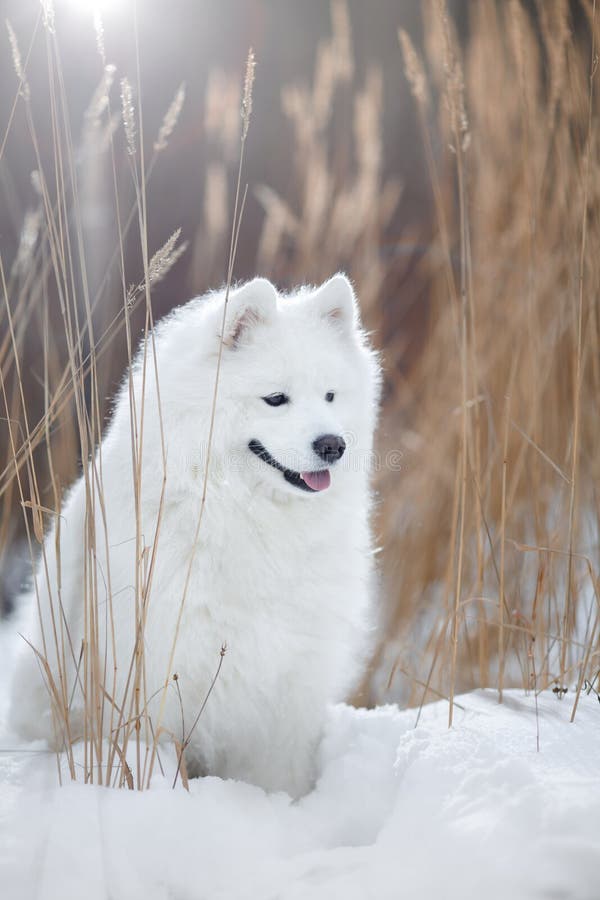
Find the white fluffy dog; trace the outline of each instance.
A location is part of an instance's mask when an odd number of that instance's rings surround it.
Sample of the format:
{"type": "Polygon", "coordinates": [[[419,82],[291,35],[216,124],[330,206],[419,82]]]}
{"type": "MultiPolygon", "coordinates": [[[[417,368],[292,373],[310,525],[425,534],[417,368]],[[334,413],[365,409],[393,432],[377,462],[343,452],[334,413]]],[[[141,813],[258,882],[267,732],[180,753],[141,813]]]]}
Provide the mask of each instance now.
{"type": "MultiPolygon", "coordinates": [[[[105,683],[118,705],[133,694],[131,668],[137,634],[143,634],[143,679],[138,680],[153,723],[182,742],[202,705],[216,670],[222,645],[228,647],[221,669],[186,751],[190,771],[240,779],[299,797],[315,783],[315,754],[328,704],[346,698],[362,673],[369,632],[373,566],[370,527],[369,468],[379,389],[379,365],[361,328],[353,289],[344,275],[337,275],[317,289],[305,288],[282,296],[268,280],[258,278],[231,291],[222,335],[224,291],[191,301],[171,314],[155,329],[154,347],[138,357],[116,401],[113,417],[86,483],[82,476],[64,500],[59,523],[47,537],[35,577],[45,640],[41,636],[35,592],[29,641],[44,654],[57,685],[59,652],[65,652],[67,683],[61,688],[71,703],[71,739],[82,736],[82,687],[89,674],[76,667],[83,638],[95,631],[105,683]],[[199,528],[216,369],[221,340],[223,345],[205,504],[199,528]],[[141,448],[138,475],[134,477],[132,432],[141,448]],[[51,636],[68,633],[65,651],[51,636]],[[93,612],[88,597],[96,596],[93,612]]],[[[38,658],[26,645],[15,672],[11,718],[20,733],[62,744],[38,658]]]]}

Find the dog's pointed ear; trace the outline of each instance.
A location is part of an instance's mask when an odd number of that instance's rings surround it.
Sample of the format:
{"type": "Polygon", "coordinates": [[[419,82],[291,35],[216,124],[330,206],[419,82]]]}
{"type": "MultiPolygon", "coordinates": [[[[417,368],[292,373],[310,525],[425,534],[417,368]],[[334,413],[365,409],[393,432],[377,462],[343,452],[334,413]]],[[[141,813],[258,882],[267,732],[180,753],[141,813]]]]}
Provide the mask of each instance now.
{"type": "Polygon", "coordinates": [[[359,316],[356,299],[352,285],[344,273],[338,273],[331,278],[317,289],[312,298],[321,316],[335,325],[342,331],[347,332],[353,331],[359,323],[359,316]]]}
{"type": "Polygon", "coordinates": [[[274,317],[276,312],[277,292],[274,286],[268,279],[258,277],[231,291],[228,299],[223,339],[223,343],[230,348],[237,348],[243,341],[245,336],[254,328],[262,323],[266,323],[274,317]]]}

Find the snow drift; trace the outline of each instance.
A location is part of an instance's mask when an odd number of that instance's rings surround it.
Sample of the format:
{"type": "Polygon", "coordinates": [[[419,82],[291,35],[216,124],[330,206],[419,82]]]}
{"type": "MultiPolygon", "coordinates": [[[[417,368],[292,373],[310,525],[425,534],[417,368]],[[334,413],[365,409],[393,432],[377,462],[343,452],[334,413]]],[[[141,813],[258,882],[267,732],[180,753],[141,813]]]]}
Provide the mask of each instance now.
{"type": "MultiPolygon", "coordinates": [[[[501,707],[494,691],[482,691],[459,698],[453,729],[447,729],[447,703],[441,702],[426,707],[415,729],[416,711],[384,706],[367,712],[340,705],[332,710],[321,750],[319,781],[315,790],[298,802],[242,783],[209,778],[190,782],[190,791],[171,789],[176,760],[162,753],[165,775],[156,777],[151,790],[144,793],[73,784],[58,788],[56,758],[40,743],[19,745],[0,722],[0,881],[6,899],[121,900],[300,898],[358,900],[364,898],[551,898],[595,900],[600,896],[600,707],[595,696],[583,696],[574,725],[569,723],[571,702],[541,695],[537,720],[534,697],[508,691],[501,707]],[[536,731],[539,724],[540,752],[536,751],[536,731]]],[[[1,635],[0,656],[7,662],[7,635],[1,635]]]]}

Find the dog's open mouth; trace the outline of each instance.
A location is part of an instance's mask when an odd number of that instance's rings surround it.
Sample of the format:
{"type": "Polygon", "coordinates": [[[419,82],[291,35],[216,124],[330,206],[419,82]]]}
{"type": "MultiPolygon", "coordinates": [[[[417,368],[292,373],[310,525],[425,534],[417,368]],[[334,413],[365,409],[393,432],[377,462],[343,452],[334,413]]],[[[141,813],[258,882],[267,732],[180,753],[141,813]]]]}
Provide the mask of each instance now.
{"type": "Polygon", "coordinates": [[[287,468],[277,461],[269,452],[260,441],[254,439],[249,442],[248,447],[256,456],[282,473],[285,479],[291,484],[303,490],[310,492],[319,492],[329,488],[331,479],[329,469],[306,472],[300,472],[287,468]]]}

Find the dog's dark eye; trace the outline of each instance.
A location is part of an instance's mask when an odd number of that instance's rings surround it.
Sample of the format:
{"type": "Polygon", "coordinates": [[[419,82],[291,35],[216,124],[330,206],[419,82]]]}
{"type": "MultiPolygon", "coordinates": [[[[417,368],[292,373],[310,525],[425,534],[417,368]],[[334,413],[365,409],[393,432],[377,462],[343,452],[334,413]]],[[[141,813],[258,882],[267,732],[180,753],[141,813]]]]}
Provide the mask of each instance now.
{"type": "Polygon", "coordinates": [[[268,405],[275,407],[285,404],[289,402],[289,397],[283,393],[276,393],[269,395],[262,398],[268,405]]]}
{"type": "Polygon", "coordinates": [[[326,393],[325,398],[327,402],[333,402],[335,395],[334,391],[330,391],[326,393]]]}

